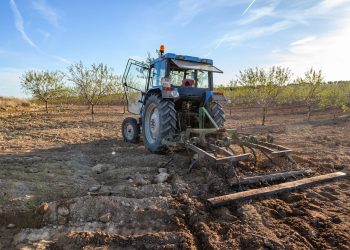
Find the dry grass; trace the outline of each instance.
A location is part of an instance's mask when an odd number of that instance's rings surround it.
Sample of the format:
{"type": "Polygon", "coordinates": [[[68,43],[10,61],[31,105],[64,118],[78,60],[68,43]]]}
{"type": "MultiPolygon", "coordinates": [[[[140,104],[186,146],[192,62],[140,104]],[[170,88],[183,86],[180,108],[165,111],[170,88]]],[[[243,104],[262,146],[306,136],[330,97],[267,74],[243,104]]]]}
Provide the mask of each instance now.
{"type": "Polygon", "coordinates": [[[18,98],[12,97],[1,97],[0,95],[0,110],[6,110],[10,108],[23,107],[29,107],[31,104],[29,100],[27,99],[18,98]]]}

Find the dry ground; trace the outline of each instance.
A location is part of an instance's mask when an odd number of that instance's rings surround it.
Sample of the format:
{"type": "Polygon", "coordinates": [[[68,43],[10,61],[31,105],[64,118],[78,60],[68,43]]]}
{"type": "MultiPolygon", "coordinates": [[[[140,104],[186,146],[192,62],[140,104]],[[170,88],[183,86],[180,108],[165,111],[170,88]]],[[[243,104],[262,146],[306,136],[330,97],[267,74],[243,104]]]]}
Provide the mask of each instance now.
{"type": "MultiPolygon", "coordinates": [[[[331,249],[350,249],[350,180],[345,179],[304,190],[253,201],[211,209],[206,202],[206,198],[238,191],[227,184],[227,179],[233,176],[232,168],[208,166],[204,162],[188,174],[189,157],[183,152],[174,153],[174,160],[166,166],[170,177],[165,183],[153,183],[161,164],[168,161],[170,155],[154,155],[146,151],[141,143],[136,145],[128,144],[122,141],[120,127],[124,115],[118,114],[122,107],[98,107],[94,122],[90,118],[88,110],[84,107],[56,108],[48,114],[34,107],[9,111],[0,111],[0,249],[331,249]]],[[[239,175],[299,168],[310,168],[318,174],[340,170],[348,171],[350,164],[350,121],[348,117],[332,120],[332,112],[319,112],[314,114],[311,121],[304,121],[304,109],[289,109],[270,110],[266,127],[259,126],[260,117],[257,109],[235,109],[232,116],[227,118],[227,127],[237,127],[240,131],[260,135],[272,134],[277,142],[295,150],[293,157],[299,163],[295,166],[282,160],[275,166],[259,155],[258,165],[240,164],[238,170],[239,175]]]]}

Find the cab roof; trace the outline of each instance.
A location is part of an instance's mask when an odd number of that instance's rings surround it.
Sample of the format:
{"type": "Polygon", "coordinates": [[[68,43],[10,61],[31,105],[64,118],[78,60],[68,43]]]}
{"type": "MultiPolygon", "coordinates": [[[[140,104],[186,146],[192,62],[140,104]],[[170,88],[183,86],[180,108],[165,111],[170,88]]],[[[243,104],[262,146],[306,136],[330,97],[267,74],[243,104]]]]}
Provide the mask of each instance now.
{"type": "Polygon", "coordinates": [[[167,53],[152,61],[151,64],[152,65],[161,60],[166,59],[175,59],[187,61],[192,62],[203,63],[211,65],[213,65],[213,60],[209,59],[196,57],[185,55],[179,55],[172,53],[167,53]]]}

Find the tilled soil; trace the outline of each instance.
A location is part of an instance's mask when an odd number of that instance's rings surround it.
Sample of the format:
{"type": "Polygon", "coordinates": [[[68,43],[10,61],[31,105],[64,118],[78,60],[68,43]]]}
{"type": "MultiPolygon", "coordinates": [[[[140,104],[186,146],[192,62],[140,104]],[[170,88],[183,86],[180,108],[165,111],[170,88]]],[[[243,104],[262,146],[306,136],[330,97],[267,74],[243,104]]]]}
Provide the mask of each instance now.
{"type": "MultiPolygon", "coordinates": [[[[0,249],[331,249],[350,249],[350,182],[348,178],[306,189],[216,208],[211,208],[205,199],[254,187],[230,187],[227,181],[236,176],[233,167],[222,165],[214,166],[202,161],[189,173],[190,157],[183,151],[161,155],[151,154],[145,150],[142,143],[130,144],[123,142],[120,129],[121,123],[126,116],[117,113],[121,107],[100,107],[93,121],[89,115],[89,111],[84,107],[71,107],[52,111],[48,115],[37,109],[0,112],[0,249]],[[166,173],[167,181],[157,182],[156,177],[160,171],[166,173]]],[[[296,169],[311,169],[316,175],[337,171],[348,171],[350,164],[350,120],[347,115],[333,121],[331,112],[316,112],[310,121],[304,121],[303,108],[297,109],[288,108],[270,110],[266,126],[259,126],[260,112],[256,109],[234,109],[231,116],[227,116],[227,127],[237,127],[241,133],[251,133],[261,137],[271,134],[278,143],[294,149],[293,157],[297,164],[281,159],[272,163],[259,153],[257,165],[243,162],[237,166],[237,174],[241,176],[296,169]]]]}

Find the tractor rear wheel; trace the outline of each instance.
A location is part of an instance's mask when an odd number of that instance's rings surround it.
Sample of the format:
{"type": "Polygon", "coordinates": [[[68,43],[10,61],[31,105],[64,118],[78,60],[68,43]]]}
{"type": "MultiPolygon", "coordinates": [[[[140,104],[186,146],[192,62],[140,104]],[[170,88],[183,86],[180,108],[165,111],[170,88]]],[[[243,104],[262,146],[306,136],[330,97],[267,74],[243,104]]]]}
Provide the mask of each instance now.
{"type": "Polygon", "coordinates": [[[153,94],[147,98],[145,106],[144,113],[142,117],[142,129],[144,144],[149,151],[153,153],[163,153],[166,148],[162,143],[163,139],[175,134],[176,130],[177,119],[174,102],[171,100],[166,99],[162,99],[159,95],[153,94]]]}
{"type": "Polygon", "coordinates": [[[122,131],[124,142],[135,143],[139,142],[140,136],[140,127],[135,118],[129,117],[123,120],[122,127],[122,131]]]}
{"type": "MultiPolygon", "coordinates": [[[[211,102],[207,104],[206,107],[207,110],[214,120],[219,127],[222,128],[224,127],[225,119],[224,109],[223,108],[220,103],[215,102],[211,102]]],[[[212,126],[213,125],[209,126],[212,127],[212,126]]]]}

